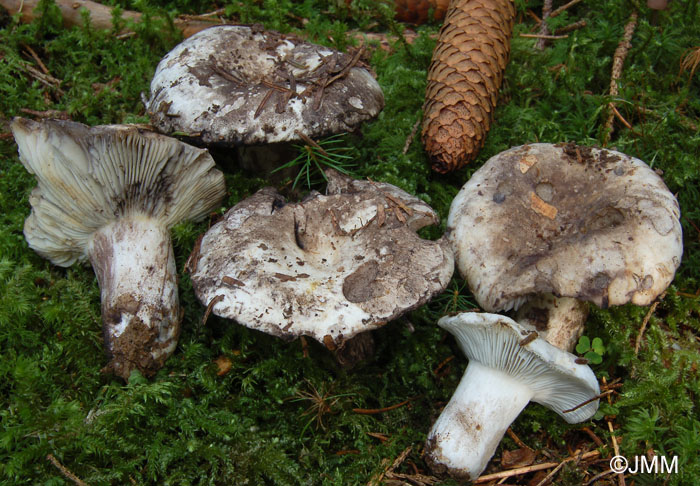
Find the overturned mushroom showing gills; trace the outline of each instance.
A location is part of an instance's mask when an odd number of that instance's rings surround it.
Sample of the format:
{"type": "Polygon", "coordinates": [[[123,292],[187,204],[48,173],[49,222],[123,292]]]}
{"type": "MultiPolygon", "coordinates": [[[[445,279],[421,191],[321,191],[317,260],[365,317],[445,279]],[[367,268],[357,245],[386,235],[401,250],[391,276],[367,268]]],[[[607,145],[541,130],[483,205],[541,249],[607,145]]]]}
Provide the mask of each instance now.
{"type": "Polygon", "coordinates": [[[454,266],[452,254],[445,240],[431,241],[422,239],[415,233],[418,229],[438,222],[437,216],[426,203],[389,184],[355,180],[328,169],[327,195],[313,193],[299,203],[288,203],[271,188],[263,189],[229,210],[223,219],[206,233],[191,258],[192,280],[197,298],[219,316],[234,319],[245,326],[287,339],[305,335],[311,336],[333,350],[360,332],[377,328],[427,301],[446,287],[452,275],[454,266]]]}
{"type": "Polygon", "coordinates": [[[668,287],[682,258],[682,237],[678,203],[659,176],[642,161],[616,151],[566,144],[556,145],[539,143],[512,148],[489,159],[462,188],[451,205],[448,220],[448,237],[454,250],[458,270],[467,281],[479,304],[490,313],[520,308],[525,302],[538,296],[545,301],[549,295],[593,303],[603,308],[629,303],[648,305],[668,287]]]}
{"type": "MultiPolygon", "coordinates": [[[[296,37],[249,26],[215,26],[200,32],[179,44],[160,61],[151,84],[150,97],[146,105],[153,125],[161,132],[186,136],[194,142],[208,145],[249,146],[301,141],[301,134],[313,138],[355,130],[362,122],[376,117],[384,105],[384,97],[380,87],[368,70],[363,67],[358,57],[306,42],[296,37]]],[[[270,151],[266,149],[264,158],[270,156],[270,151]]]]}
{"type": "Polygon", "coordinates": [[[578,423],[589,419],[597,412],[599,389],[594,373],[588,366],[576,363],[576,357],[546,342],[507,317],[494,314],[474,313],[464,313],[454,316],[441,318],[437,323],[454,335],[461,349],[470,360],[463,377],[449,402],[429,432],[426,445],[426,461],[434,472],[462,479],[476,479],[485,468],[509,426],[529,402],[533,401],[550,408],[570,423],[578,423]]]}
{"type": "Polygon", "coordinates": [[[180,220],[201,218],[218,206],[225,193],[223,174],[214,168],[214,162],[205,150],[195,148],[173,139],[132,126],[100,126],[91,128],[75,122],[49,120],[40,123],[16,117],[11,126],[19,151],[21,161],[39,182],[30,197],[32,212],[25,222],[24,233],[30,247],[54,264],[66,267],[86,259],[90,260],[100,285],[103,326],[106,350],[111,359],[106,369],[127,380],[132,370],[137,369],[147,376],[160,369],[177,344],[181,317],[178,301],[177,276],[169,229],[180,220]]]}

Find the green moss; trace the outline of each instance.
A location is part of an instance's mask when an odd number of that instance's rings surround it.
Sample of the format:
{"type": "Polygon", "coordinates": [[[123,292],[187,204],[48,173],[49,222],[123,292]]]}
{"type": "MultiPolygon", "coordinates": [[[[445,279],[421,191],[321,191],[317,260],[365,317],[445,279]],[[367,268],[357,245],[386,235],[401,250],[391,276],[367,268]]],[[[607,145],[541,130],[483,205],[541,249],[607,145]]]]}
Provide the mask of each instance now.
{"type": "MultiPolygon", "coordinates": [[[[427,473],[420,453],[426,433],[459,381],[466,363],[453,339],[434,324],[441,315],[477,307],[464,282],[456,276],[445,292],[427,305],[375,332],[376,356],[351,371],[341,369],[321,344],[283,341],[212,316],[203,324],[204,309],[195,298],[189,277],[181,270],[198,236],[227,209],[269,182],[233,168],[222,154],[213,152],[226,177],[228,194],[221,208],[202,223],[182,223],[172,230],[185,318],[177,351],[151,380],[135,375],[128,385],[99,372],[106,362],[102,341],[99,292],[92,269],[79,265],[66,269],[52,266],[29,249],[21,233],[34,180],[18,162],[14,142],[3,136],[0,140],[0,456],[0,484],[72,484],[45,458],[49,452],[87,484],[316,484],[366,484],[409,445],[413,449],[399,471],[413,473],[409,462],[427,473]],[[307,413],[316,403],[307,396],[315,390],[331,404],[320,425],[307,413]],[[390,412],[370,415],[355,414],[353,408],[379,408],[410,401],[390,412]],[[220,376],[215,360],[223,356],[231,361],[231,370],[220,376]]],[[[633,130],[616,123],[610,145],[648,162],[660,171],[681,205],[685,252],[676,280],[648,322],[638,354],[633,350],[648,309],[631,306],[593,312],[585,334],[606,344],[602,363],[592,366],[598,376],[623,384],[592,422],[568,426],[553,413],[535,404],[526,408],[512,428],[529,446],[566,458],[569,447],[594,447],[580,427],[587,426],[606,443],[602,453],[611,453],[607,417],[617,426],[623,453],[629,457],[648,451],[679,457],[679,474],[667,477],[632,477],[637,484],[694,485],[700,475],[698,402],[699,382],[700,286],[700,131],[700,76],[678,71],[680,56],[700,38],[698,2],[673,2],[669,11],[655,15],[643,8],[624,69],[617,106],[633,130]]],[[[468,177],[488,158],[512,146],[537,141],[602,145],[612,57],[629,14],[629,3],[606,0],[593,6],[582,2],[549,23],[553,29],[583,18],[587,26],[537,52],[533,40],[518,36],[534,28],[526,9],[542,6],[520,1],[511,57],[493,127],[476,162],[446,177],[431,173],[418,133],[403,153],[408,137],[421,115],[426,75],[439,24],[418,27],[414,43],[393,40],[391,53],[369,46],[369,61],[386,95],[386,108],[377,119],[342,140],[356,157],[357,176],[393,183],[431,203],[443,219],[442,226],[423,233],[429,238],[441,237],[451,200],[468,177]]],[[[179,0],[172,2],[109,2],[147,15],[132,37],[114,37],[122,21],[116,18],[114,31],[96,31],[87,25],[65,29],[52,2],[41,1],[42,18],[25,26],[12,17],[0,15],[0,132],[7,131],[7,120],[25,110],[63,110],[74,120],[92,124],[148,121],[140,101],[160,58],[180,40],[171,23],[176,14],[209,12],[221,7],[230,22],[254,22],[340,48],[360,45],[352,31],[400,33],[403,27],[392,20],[390,4],[365,0],[349,2],[272,0],[213,3],[179,0]],[[45,86],[25,66],[37,67],[27,48],[34,50],[60,85],[45,86]]],[[[588,479],[573,465],[561,469],[555,483],[572,486],[588,479]]],[[[518,447],[507,437],[498,452],[518,447]]]]}

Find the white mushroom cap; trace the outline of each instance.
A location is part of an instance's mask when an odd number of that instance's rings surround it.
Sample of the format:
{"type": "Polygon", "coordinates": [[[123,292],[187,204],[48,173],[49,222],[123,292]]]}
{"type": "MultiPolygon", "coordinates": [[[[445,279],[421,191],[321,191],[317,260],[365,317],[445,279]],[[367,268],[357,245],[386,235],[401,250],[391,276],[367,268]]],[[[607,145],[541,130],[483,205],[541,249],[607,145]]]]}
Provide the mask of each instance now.
{"type": "Polygon", "coordinates": [[[312,194],[300,203],[288,204],[271,188],[263,189],[234,207],[204,235],[200,247],[193,252],[192,279],[196,295],[203,304],[212,306],[213,314],[233,319],[246,326],[288,339],[307,334],[333,349],[361,331],[373,329],[424,303],[447,286],[454,269],[453,257],[446,241],[423,240],[414,233],[419,227],[437,223],[437,216],[427,204],[392,186],[364,181],[354,181],[333,171],[328,171],[328,195],[312,194]]]}
{"type": "Polygon", "coordinates": [[[354,130],[361,122],[376,117],[384,105],[383,94],[377,82],[367,70],[358,66],[355,58],[329,48],[308,43],[293,36],[246,26],[225,25],[208,28],[183,41],[160,61],[151,84],[151,94],[147,106],[153,124],[163,133],[183,132],[207,144],[259,144],[300,140],[297,131],[311,137],[317,137],[354,130]]]}
{"type": "Polygon", "coordinates": [[[30,196],[32,212],[25,222],[24,233],[30,247],[54,264],[66,267],[87,257],[86,251],[90,238],[95,231],[121,218],[133,215],[152,217],[168,228],[185,219],[199,219],[218,206],[225,193],[223,174],[213,169],[214,163],[208,152],[136,126],[116,125],[90,127],[71,121],[48,120],[40,122],[15,117],[11,127],[19,149],[20,159],[28,171],[37,177],[38,184],[30,196]]]}
{"type": "Polygon", "coordinates": [[[589,367],[578,363],[575,356],[548,343],[507,317],[494,314],[473,313],[442,317],[437,323],[453,334],[469,361],[465,374],[453,396],[429,432],[426,447],[427,461],[436,472],[449,474],[454,477],[475,479],[483,471],[507,429],[530,400],[552,409],[569,423],[576,423],[590,419],[597,412],[599,388],[595,375],[589,367]]]}
{"type": "Polygon", "coordinates": [[[678,203],[658,175],[642,161],[615,151],[563,144],[555,145],[538,143],[516,147],[492,157],[466,183],[452,203],[448,219],[448,231],[460,274],[468,280],[471,289],[481,306],[488,311],[506,310],[519,307],[530,295],[547,293],[592,302],[601,307],[631,303],[648,306],[669,285],[681,260],[682,240],[678,203]]]}

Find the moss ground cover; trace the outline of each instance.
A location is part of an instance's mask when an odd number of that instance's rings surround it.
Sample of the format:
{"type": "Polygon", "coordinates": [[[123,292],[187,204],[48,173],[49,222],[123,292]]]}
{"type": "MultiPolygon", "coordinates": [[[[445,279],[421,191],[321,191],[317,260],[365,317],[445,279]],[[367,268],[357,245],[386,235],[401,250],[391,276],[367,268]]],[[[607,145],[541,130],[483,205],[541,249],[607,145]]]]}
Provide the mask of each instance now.
{"type": "MultiPolygon", "coordinates": [[[[114,1],[118,8],[142,11],[145,21],[131,25],[132,35],[117,35],[125,23],[116,16],[114,31],[93,30],[86,15],[83,26],[63,27],[56,5],[49,1],[40,2],[41,17],[28,25],[0,10],[0,484],[76,484],[49,457],[87,484],[251,484],[380,484],[381,475],[404,450],[412,448],[393,472],[406,475],[429,474],[420,455],[426,433],[458,382],[466,364],[454,341],[434,324],[441,314],[477,307],[463,282],[456,278],[445,293],[426,306],[376,332],[376,356],[352,370],[342,370],[323,347],[314,342],[284,342],[212,316],[202,325],[204,308],[196,301],[187,274],[180,272],[180,292],[185,314],[178,350],[152,380],[134,376],[128,385],[99,372],[104,363],[97,282],[90,267],[57,268],[29,250],[21,232],[34,179],[21,167],[7,124],[11,117],[48,111],[88,124],[148,122],[141,100],[159,59],[179,41],[173,16],[222,10],[221,15],[230,22],[257,23],[345,50],[360,44],[361,33],[388,33],[389,52],[368,41],[367,58],[384,90],[387,104],[379,118],[358,132],[344,137],[355,175],[393,183],[429,202],[445,218],[453,196],[476,168],[494,154],[521,143],[574,141],[589,145],[603,144],[612,59],[631,9],[639,8],[639,20],[620,80],[616,106],[629,127],[616,118],[609,146],[646,161],[661,173],[681,204],[685,254],[674,284],[654,309],[630,306],[593,312],[585,335],[604,341],[603,362],[592,366],[600,379],[612,384],[597,416],[589,423],[569,426],[545,409],[531,404],[513,425],[487,472],[498,471],[502,452],[519,448],[516,436],[537,452],[539,461],[561,461],[577,449],[599,450],[603,459],[613,455],[611,427],[622,454],[629,458],[651,454],[678,458],[678,473],[626,475],[627,484],[700,485],[700,375],[700,73],[681,68],[681,59],[700,44],[700,7],[696,1],[678,0],[657,14],[638,1],[581,2],[550,21],[550,31],[582,19],[587,25],[537,51],[534,39],[519,36],[537,30],[531,11],[540,15],[542,2],[520,0],[510,61],[492,129],[477,161],[453,175],[432,174],[418,137],[403,151],[414,124],[420,119],[426,73],[439,24],[419,26],[410,44],[399,36],[405,27],[391,20],[391,5],[376,1],[258,0],[219,2],[180,0],[173,2],[114,1]],[[358,413],[357,409],[379,410],[397,404],[401,406],[379,413],[358,413]]],[[[227,177],[228,195],[221,212],[267,183],[263,177],[244,173],[220,160],[227,177]]],[[[198,235],[208,228],[206,222],[181,224],[172,231],[178,266],[181,270],[198,235]]],[[[557,473],[555,484],[578,485],[607,468],[607,460],[582,469],[569,462],[557,473]]],[[[510,478],[508,484],[527,484],[535,479],[535,473],[510,478]]],[[[615,474],[601,477],[596,484],[619,484],[615,474]]],[[[438,237],[443,228],[435,228],[425,236],[438,237]]]]}

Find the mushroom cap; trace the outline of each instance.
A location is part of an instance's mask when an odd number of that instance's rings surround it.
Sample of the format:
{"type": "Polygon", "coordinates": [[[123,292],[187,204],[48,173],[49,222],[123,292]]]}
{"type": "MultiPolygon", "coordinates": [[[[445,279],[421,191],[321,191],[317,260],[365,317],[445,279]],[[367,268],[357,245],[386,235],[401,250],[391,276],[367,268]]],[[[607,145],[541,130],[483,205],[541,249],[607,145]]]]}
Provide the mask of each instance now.
{"type": "Polygon", "coordinates": [[[475,361],[483,365],[506,374],[532,390],[532,400],[554,411],[570,423],[577,423],[590,419],[598,409],[598,399],[581,406],[578,406],[600,394],[600,390],[595,375],[589,366],[576,363],[576,356],[550,344],[530,331],[511,319],[502,315],[473,312],[467,312],[456,315],[442,317],[437,324],[454,335],[461,349],[470,361],[475,361]]]}
{"type": "Polygon", "coordinates": [[[682,240],[679,205],[659,176],[642,161],[615,151],[565,144],[539,144],[516,146],[489,159],[461,189],[451,206],[448,219],[448,237],[453,247],[459,272],[467,280],[480,306],[491,312],[516,308],[531,295],[545,293],[592,302],[603,308],[632,302],[638,305],[648,305],[669,285],[682,258],[682,240]]]}
{"type": "Polygon", "coordinates": [[[264,188],[228,211],[222,220],[206,233],[191,257],[192,279],[196,295],[204,305],[210,305],[214,314],[233,319],[248,327],[287,339],[309,335],[332,349],[361,331],[373,329],[424,303],[447,286],[455,268],[452,253],[445,239],[434,241],[421,239],[415,232],[418,228],[439,222],[437,216],[426,203],[392,186],[366,181],[355,181],[334,171],[326,171],[329,182],[326,196],[314,192],[301,202],[288,204],[271,188],[264,188]]]}
{"type": "Polygon", "coordinates": [[[378,115],[384,105],[384,97],[377,82],[367,70],[357,65],[357,59],[329,48],[308,43],[293,36],[246,26],[225,25],[208,28],[183,41],[160,61],[151,84],[151,94],[147,106],[153,124],[163,133],[183,132],[206,144],[259,144],[300,140],[297,131],[311,137],[317,137],[354,130],[360,123],[378,115]]]}
{"type": "Polygon", "coordinates": [[[25,222],[24,233],[30,247],[56,265],[68,266],[87,257],[86,251],[90,237],[97,230],[123,217],[137,214],[155,218],[167,228],[184,219],[198,219],[217,207],[225,194],[224,174],[214,168],[214,161],[206,151],[136,126],[110,125],[91,127],[71,121],[49,120],[38,122],[16,117],[12,122],[11,128],[19,149],[20,160],[29,172],[37,176],[38,184],[30,195],[31,213],[25,222]]]}

